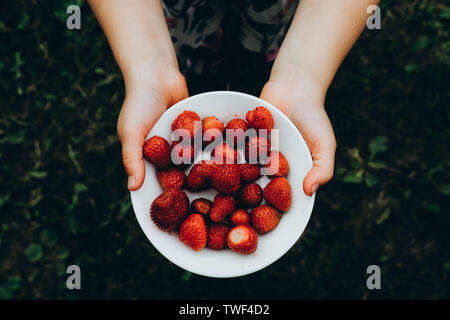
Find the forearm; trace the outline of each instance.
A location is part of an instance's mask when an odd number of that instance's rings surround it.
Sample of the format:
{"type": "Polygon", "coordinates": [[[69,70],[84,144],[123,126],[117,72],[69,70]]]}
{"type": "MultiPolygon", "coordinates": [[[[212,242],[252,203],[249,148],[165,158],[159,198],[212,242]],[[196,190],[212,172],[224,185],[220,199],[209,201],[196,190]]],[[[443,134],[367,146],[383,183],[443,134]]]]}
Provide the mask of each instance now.
{"type": "Polygon", "coordinates": [[[111,47],[117,62],[123,74],[127,90],[134,86],[147,76],[148,72],[156,68],[160,70],[178,70],[176,56],[164,16],[160,1],[156,0],[135,0],[131,1],[115,0],[89,0],[89,3],[102,27],[111,47]]]}
{"type": "Polygon", "coordinates": [[[301,0],[294,18],[272,69],[271,80],[276,80],[280,78],[295,80],[300,79],[304,80],[304,84],[320,99],[324,99],[327,90],[339,66],[359,36],[365,26],[368,15],[367,11],[368,5],[377,4],[380,0],[301,0]]]}

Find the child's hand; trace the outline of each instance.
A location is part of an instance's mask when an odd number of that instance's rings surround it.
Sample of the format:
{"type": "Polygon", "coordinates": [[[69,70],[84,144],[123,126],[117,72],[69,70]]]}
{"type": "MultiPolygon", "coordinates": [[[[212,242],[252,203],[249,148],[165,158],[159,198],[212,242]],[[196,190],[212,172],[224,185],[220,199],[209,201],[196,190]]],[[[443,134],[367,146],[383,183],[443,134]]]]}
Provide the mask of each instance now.
{"type": "Polygon", "coordinates": [[[365,27],[368,16],[367,9],[370,5],[376,5],[380,0],[362,0],[358,1],[346,0],[338,1],[317,0],[313,1],[300,1],[295,15],[272,68],[270,79],[263,89],[261,97],[279,108],[289,116],[299,129],[306,141],[311,151],[314,161],[313,167],[303,181],[303,189],[307,195],[311,195],[322,185],[332,178],[334,167],[334,158],[336,143],[331,124],[324,109],[324,103],[326,92],[339,66],[365,27]]]}
{"type": "Polygon", "coordinates": [[[143,145],[147,135],[160,116],[167,108],[188,96],[187,86],[184,77],[176,71],[170,72],[164,70],[160,72],[146,72],[145,76],[139,77],[132,81],[132,85],[127,85],[127,91],[125,100],[119,117],[117,126],[118,136],[122,144],[122,149],[123,163],[128,176],[128,190],[136,190],[140,188],[144,180],[145,174],[145,168],[143,158],[143,145]]]}
{"type": "Polygon", "coordinates": [[[261,98],[269,102],[284,112],[294,123],[300,131],[304,138],[312,154],[313,160],[313,167],[306,176],[303,182],[303,190],[307,195],[312,196],[316,191],[318,187],[328,182],[333,176],[336,142],[331,124],[325,111],[322,98],[318,95],[313,94],[315,91],[310,84],[306,83],[301,84],[297,81],[286,79],[269,81],[264,87],[261,94],[261,98]]]}
{"type": "Polygon", "coordinates": [[[185,80],[178,70],[178,65],[176,56],[162,6],[161,1],[88,0],[92,9],[96,15],[107,37],[124,79],[126,91],[126,97],[119,118],[117,127],[119,140],[121,140],[124,166],[128,176],[128,188],[133,191],[140,188],[144,180],[145,172],[142,149],[146,136],[161,114],[169,107],[180,100],[188,96],[185,80]]]}

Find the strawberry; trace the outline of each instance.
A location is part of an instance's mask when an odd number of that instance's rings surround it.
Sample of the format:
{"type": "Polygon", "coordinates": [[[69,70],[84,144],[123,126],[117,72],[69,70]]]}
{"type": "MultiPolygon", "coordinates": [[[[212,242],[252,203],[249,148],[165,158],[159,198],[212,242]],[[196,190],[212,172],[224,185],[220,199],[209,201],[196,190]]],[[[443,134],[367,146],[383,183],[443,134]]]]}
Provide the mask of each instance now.
{"type": "Polygon", "coordinates": [[[211,155],[211,160],[217,163],[227,164],[231,164],[239,162],[238,161],[238,151],[230,147],[227,143],[223,143],[223,144],[218,145],[212,150],[211,155]]]}
{"type": "Polygon", "coordinates": [[[244,164],[239,164],[239,167],[241,171],[241,179],[242,183],[246,184],[254,181],[259,179],[261,175],[261,170],[259,166],[255,164],[254,164],[242,163],[244,164]]]}
{"type": "Polygon", "coordinates": [[[217,169],[218,164],[214,161],[210,160],[203,160],[201,161],[203,174],[207,179],[212,179],[213,172],[217,169]]]}
{"type": "Polygon", "coordinates": [[[267,108],[261,106],[257,106],[254,110],[248,111],[246,115],[246,119],[250,126],[251,127],[257,130],[261,129],[265,129],[269,132],[274,126],[274,122],[273,117],[271,113],[267,108]]]}
{"type": "Polygon", "coordinates": [[[208,227],[207,233],[207,246],[212,249],[217,250],[219,250],[227,247],[227,240],[226,242],[227,235],[230,229],[229,227],[223,224],[213,224],[208,227]]]}
{"type": "Polygon", "coordinates": [[[175,229],[182,222],[189,212],[189,200],[186,194],[181,189],[169,189],[161,194],[152,202],[150,210],[150,217],[160,230],[169,231],[175,229]]]}
{"type": "Polygon", "coordinates": [[[236,164],[217,164],[212,173],[211,179],[213,188],[217,191],[224,194],[233,194],[238,190],[240,186],[241,174],[239,166],[236,164]]]}
{"type": "Polygon", "coordinates": [[[227,243],[230,249],[235,252],[242,254],[250,254],[254,252],[257,248],[258,242],[258,236],[255,230],[251,227],[247,225],[240,225],[231,229],[227,236],[227,243]]]}
{"type": "Polygon", "coordinates": [[[177,141],[173,141],[172,144],[171,158],[173,163],[179,168],[183,170],[184,170],[191,165],[194,161],[195,155],[194,151],[194,147],[192,143],[187,144],[181,143],[177,141]]]}
{"type": "Polygon", "coordinates": [[[202,161],[195,164],[194,165],[190,170],[187,176],[186,185],[188,190],[196,192],[196,191],[200,191],[205,190],[209,187],[210,183],[209,175],[205,175],[205,169],[207,165],[206,165],[204,161],[202,161]]]}
{"type": "Polygon", "coordinates": [[[275,208],[281,211],[286,211],[290,208],[292,199],[291,190],[290,184],[286,178],[282,177],[278,178],[275,178],[268,183],[263,190],[263,195],[266,201],[275,208]]]}
{"type": "Polygon", "coordinates": [[[249,225],[250,223],[250,219],[248,213],[243,209],[238,209],[231,215],[230,220],[231,224],[234,226],[245,224],[243,225],[249,225]]]}
{"type": "Polygon", "coordinates": [[[224,124],[215,117],[213,116],[209,116],[211,117],[207,117],[202,120],[202,131],[203,143],[203,147],[207,146],[211,142],[215,141],[215,133],[220,133],[222,136],[224,129],[224,124]],[[212,130],[213,129],[217,130],[216,132],[212,130]]]}
{"type": "Polygon", "coordinates": [[[264,137],[254,136],[249,138],[249,140],[245,145],[245,158],[247,162],[251,164],[264,163],[271,146],[270,140],[264,137]]]}
{"type": "Polygon", "coordinates": [[[209,200],[204,198],[198,198],[191,202],[191,212],[195,213],[199,213],[203,215],[203,216],[207,216],[209,214],[212,204],[213,203],[209,200]]]}
{"type": "Polygon", "coordinates": [[[225,195],[219,194],[217,194],[214,199],[213,202],[210,212],[210,219],[214,222],[220,222],[222,221],[229,215],[234,212],[236,201],[233,197],[225,195]]]}
{"type": "Polygon", "coordinates": [[[153,136],[144,143],[143,150],[143,154],[144,158],[154,165],[156,168],[161,169],[169,166],[171,162],[171,157],[170,146],[167,140],[159,136],[153,136]]]}
{"type": "Polygon", "coordinates": [[[231,140],[229,141],[227,140],[232,138],[234,139],[234,148],[236,148],[243,139],[245,137],[245,133],[249,127],[247,122],[245,120],[236,118],[231,120],[230,120],[225,127],[225,132],[227,141],[231,143],[231,140]]]}
{"type": "Polygon", "coordinates": [[[245,208],[253,208],[257,206],[261,203],[262,199],[262,195],[263,191],[261,187],[256,183],[251,183],[242,187],[239,192],[238,197],[240,204],[245,208]]]}
{"type": "Polygon", "coordinates": [[[265,205],[261,205],[251,210],[251,222],[256,231],[261,234],[266,233],[276,228],[282,216],[280,212],[273,208],[265,205]]]}
{"type": "Polygon", "coordinates": [[[203,216],[200,214],[192,214],[181,224],[179,232],[179,239],[194,250],[199,251],[205,247],[207,240],[207,230],[205,222],[203,216]]]}
{"type": "Polygon", "coordinates": [[[269,151],[267,160],[266,161],[265,167],[267,171],[267,175],[270,177],[282,177],[287,175],[289,171],[289,165],[287,160],[283,154],[281,152],[277,151],[269,151]]]}
{"type": "Polygon", "coordinates": [[[187,130],[187,131],[192,139],[193,139],[199,130],[201,130],[201,122],[200,118],[198,114],[192,111],[183,111],[173,122],[171,127],[172,131],[174,131],[180,129],[187,130]],[[198,122],[197,124],[195,123],[198,122]]]}
{"type": "Polygon", "coordinates": [[[164,190],[167,190],[171,188],[175,188],[182,189],[185,183],[186,179],[186,174],[182,170],[172,167],[168,167],[168,168],[156,171],[156,175],[158,180],[160,184],[164,190]]]}

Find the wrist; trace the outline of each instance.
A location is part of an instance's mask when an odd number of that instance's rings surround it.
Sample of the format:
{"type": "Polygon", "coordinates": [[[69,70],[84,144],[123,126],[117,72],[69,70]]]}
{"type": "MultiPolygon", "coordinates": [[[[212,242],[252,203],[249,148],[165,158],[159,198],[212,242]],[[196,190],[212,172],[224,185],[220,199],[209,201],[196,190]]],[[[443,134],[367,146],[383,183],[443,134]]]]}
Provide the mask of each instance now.
{"type": "Polygon", "coordinates": [[[137,64],[130,68],[125,72],[123,72],[126,92],[128,94],[138,91],[161,90],[172,82],[177,81],[184,78],[183,77],[178,68],[178,64],[173,64],[161,62],[159,65],[151,64],[137,64]]]}
{"type": "Polygon", "coordinates": [[[131,49],[126,56],[121,59],[116,58],[123,75],[126,89],[128,90],[142,86],[154,86],[161,82],[166,76],[170,76],[174,74],[179,74],[177,58],[172,43],[168,43],[160,39],[153,39],[151,47],[147,45],[131,49]]]}
{"type": "Polygon", "coordinates": [[[307,72],[303,72],[300,70],[288,70],[284,71],[273,68],[269,80],[265,86],[274,87],[278,90],[283,90],[283,92],[288,92],[295,95],[298,100],[314,105],[323,105],[324,103],[327,90],[327,87],[323,85],[307,72]]]}

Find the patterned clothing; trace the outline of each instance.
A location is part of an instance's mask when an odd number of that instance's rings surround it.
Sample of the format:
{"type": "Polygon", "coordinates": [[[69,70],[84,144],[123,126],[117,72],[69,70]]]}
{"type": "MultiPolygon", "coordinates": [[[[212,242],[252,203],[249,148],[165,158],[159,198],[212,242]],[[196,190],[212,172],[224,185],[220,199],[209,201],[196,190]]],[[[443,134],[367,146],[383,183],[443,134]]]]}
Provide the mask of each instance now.
{"type": "MultiPolygon", "coordinates": [[[[163,7],[176,51],[180,55],[189,57],[198,49],[204,49],[213,54],[219,52],[222,44],[224,29],[231,28],[239,33],[239,41],[243,48],[250,51],[265,54],[268,62],[274,60],[292,19],[298,4],[298,0],[162,0],[163,7]],[[224,18],[229,15],[234,15],[235,19],[227,20],[240,25],[223,26],[224,18]]],[[[193,66],[194,62],[187,60],[187,67],[196,67],[200,73],[203,67],[193,66]]]]}

